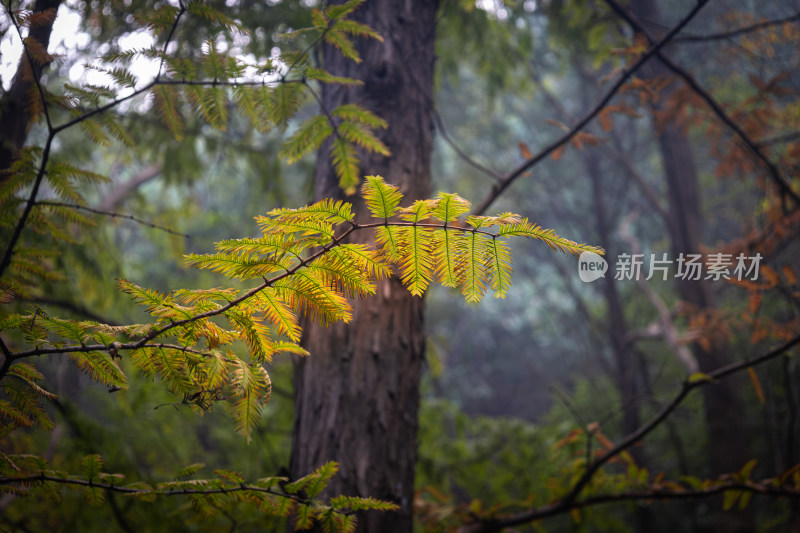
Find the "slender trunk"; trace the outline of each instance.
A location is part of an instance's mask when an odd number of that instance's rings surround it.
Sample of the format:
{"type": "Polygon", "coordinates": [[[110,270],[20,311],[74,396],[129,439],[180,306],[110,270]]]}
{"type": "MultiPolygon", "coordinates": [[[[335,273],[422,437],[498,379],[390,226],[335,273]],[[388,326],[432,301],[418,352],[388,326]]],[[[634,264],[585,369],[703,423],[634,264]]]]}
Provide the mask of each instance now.
{"type": "MultiPolygon", "coordinates": [[[[359,531],[411,532],[420,379],[424,349],[422,298],[412,297],[397,279],[382,281],[376,295],[354,303],[354,318],[348,325],[338,324],[328,328],[308,323],[303,342],[313,355],[296,363],[294,380],[296,404],[291,468],[292,476],[303,476],[330,459],[340,462],[340,472],[328,488],[329,493],[376,497],[398,503],[402,509],[396,513],[370,513],[359,521],[359,531]]],[[[363,80],[363,87],[325,86],[321,100],[328,109],[352,101],[368,107],[388,121],[390,127],[380,136],[392,152],[391,158],[361,153],[363,172],[380,175],[401,188],[408,201],[428,196],[432,131],[429,96],[433,92],[434,35],[437,2],[421,0],[374,0],[363,5],[353,17],[379,30],[385,42],[361,42],[359,52],[364,62],[355,64],[327,46],[322,49],[323,66],[330,72],[363,80]]],[[[316,197],[344,198],[328,158],[327,148],[323,147],[316,166],[316,197]]],[[[362,203],[355,207],[360,220],[368,216],[362,203]]]]}
{"type": "MultiPolygon", "coordinates": [[[[30,98],[40,98],[36,84],[41,78],[46,63],[30,62],[27,55],[23,53],[10,88],[0,99],[0,170],[8,168],[19,150],[24,144],[31,121],[31,117],[27,103],[30,98]]],[[[40,13],[53,9],[53,17],[42,23],[36,25],[30,29],[28,38],[39,43],[44,50],[48,49],[55,13],[62,0],[37,0],[33,9],[34,13],[40,13]]],[[[0,173],[0,183],[5,179],[5,175],[0,173]]],[[[13,27],[10,31],[16,31],[13,27]]]]}
{"type": "MultiPolygon", "coordinates": [[[[668,190],[669,212],[672,254],[675,259],[681,254],[698,254],[703,237],[703,220],[700,189],[690,141],[675,123],[667,121],[657,133],[668,190]]],[[[731,380],[724,380],[714,386],[704,387],[705,416],[708,429],[708,460],[715,475],[738,471],[748,459],[747,432],[744,422],[742,402],[731,380]]],[[[698,311],[715,309],[714,295],[707,281],[678,278],[676,287],[681,299],[698,311]]],[[[710,371],[730,362],[728,340],[717,334],[706,347],[696,342],[691,347],[702,371],[710,371]]],[[[748,513],[731,513],[715,515],[713,528],[728,531],[752,530],[752,515],[748,513]]],[[[630,8],[641,21],[661,21],[658,7],[654,0],[633,0],[630,8]]],[[[643,75],[650,78],[671,75],[671,70],[654,58],[643,67],[643,75]]],[[[669,97],[668,87],[662,95],[662,101],[669,97]]]]}

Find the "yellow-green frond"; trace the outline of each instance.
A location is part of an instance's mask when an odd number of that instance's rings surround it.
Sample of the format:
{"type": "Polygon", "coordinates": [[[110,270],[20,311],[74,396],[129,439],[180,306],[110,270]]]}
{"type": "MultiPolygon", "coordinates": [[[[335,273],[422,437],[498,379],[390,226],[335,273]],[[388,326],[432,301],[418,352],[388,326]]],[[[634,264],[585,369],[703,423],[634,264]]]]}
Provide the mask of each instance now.
{"type": "Polygon", "coordinates": [[[431,211],[431,216],[445,222],[451,222],[456,220],[463,215],[469,213],[472,205],[468,201],[456,194],[440,192],[435,199],[436,203],[431,211]]]}
{"type": "Polygon", "coordinates": [[[575,242],[557,235],[553,229],[545,229],[536,224],[529,222],[527,218],[523,218],[519,223],[506,224],[501,227],[498,232],[498,236],[521,236],[538,239],[544,242],[554,251],[559,251],[566,254],[568,253],[576,256],[585,251],[593,252],[602,255],[605,251],[601,248],[584,244],[579,244],[575,242]]]}
{"type": "Polygon", "coordinates": [[[229,278],[244,279],[262,278],[271,274],[284,271],[291,267],[291,262],[286,258],[248,257],[249,256],[219,253],[215,254],[189,254],[184,257],[187,265],[194,268],[211,270],[224,275],[229,278]]]}
{"type": "Polygon", "coordinates": [[[313,220],[335,224],[339,224],[345,222],[352,222],[353,219],[352,206],[349,202],[327,198],[310,205],[294,209],[282,208],[274,209],[267,214],[271,217],[279,224],[285,221],[300,220],[313,220]]]}
{"type": "Polygon", "coordinates": [[[263,313],[265,318],[276,328],[278,332],[285,335],[293,341],[300,341],[301,330],[297,316],[280,297],[274,289],[268,287],[257,294],[254,298],[255,303],[263,313]]]}
{"type": "Polygon", "coordinates": [[[488,275],[485,258],[488,256],[488,240],[491,238],[477,232],[468,232],[459,244],[462,246],[463,268],[463,273],[461,281],[461,291],[467,302],[472,303],[478,302],[482,299],[486,289],[486,284],[488,280],[488,275]]]}
{"type": "Polygon", "coordinates": [[[398,206],[403,196],[397,187],[388,183],[380,176],[366,176],[364,184],[362,185],[361,192],[364,199],[373,216],[374,217],[387,219],[395,215],[398,210],[398,206]]]}
{"type": "Polygon", "coordinates": [[[341,55],[358,63],[362,61],[352,42],[343,31],[330,28],[324,35],[324,41],[338,49],[341,55]]]}
{"type": "Polygon", "coordinates": [[[366,108],[358,104],[352,103],[347,103],[339,106],[331,112],[332,116],[348,122],[359,123],[363,124],[372,128],[377,128],[384,129],[388,127],[388,123],[366,108]]]}
{"type": "Polygon", "coordinates": [[[464,246],[463,241],[465,238],[463,232],[452,230],[434,230],[435,249],[434,258],[434,263],[437,280],[444,286],[453,288],[458,286],[460,282],[460,278],[463,262],[462,250],[464,246]]]}
{"type": "Polygon", "coordinates": [[[349,0],[343,3],[329,6],[325,9],[324,15],[329,19],[339,19],[351,13],[367,0],[349,0]]]}
{"type": "Polygon", "coordinates": [[[430,283],[433,269],[433,260],[431,250],[433,242],[433,231],[422,227],[415,226],[400,228],[400,235],[403,248],[403,256],[400,261],[400,273],[401,279],[412,295],[422,296],[430,283]]]}
{"type": "Polygon", "coordinates": [[[179,105],[179,93],[175,87],[166,85],[157,85],[153,90],[155,105],[162,120],[177,141],[183,140],[184,130],[183,120],[178,109],[179,105]]]}
{"type": "Polygon", "coordinates": [[[391,153],[384,143],[373,133],[371,129],[359,123],[347,121],[342,121],[337,126],[339,133],[348,141],[370,152],[377,153],[387,157],[391,155],[391,153]]]}
{"type": "Polygon", "coordinates": [[[352,194],[355,192],[359,182],[359,162],[355,148],[352,144],[343,138],[335,137],[331,144],[330,155],[334,170],[339,180],[339,184],[346,194],[352,194]]]}
{"type": "Polygon", "coordinates": [[[78,352],[70,353],[69,357],[78,368],[91,377],[91,379],[104,385],[115,385],[125,388],[127,382],[124,374],[115,361],[113,361],[107,352],[78,352]]]}
{"type": "Polygon", "coordinates": [[[512,272],[511,263],[511,253],[507,241],[496,238],[492,238],[488,243],[489,256],[487,261],[491,275],[491,286],[496,298],[505,298],[511,285],[511,276],[512,272]]]}
{"type": "Polygon", "coordinates": [[[240,339],[246,342],[250,350],[250,353],[253,360],[261,363],[267,363],[271,362],[274,350],[269,328],[241,309],[230,309],[224,313],[225,316],[239,335],[240,339]]]}
{"type": "Polygon", "coordinates": [[[318,150],[324,141],[333,134],[334,130],[327,117],[323,115],[316,115],[304,121],[290,138],[286,142],[281,150],[280,155],[290,164],[300,160],[304,155],[318,150]]]}
{"type": "Polygon", "coordinates": [[[305,74],[307,78],[319,81],[328,84],[336,84],[348,86],[356,86],[363,85],[362,81],[356,79],[334,75],[321,68],[310,67],[306,69],[305,74]]]}
{"type": "Polygon", "coordinates": [[[280,297],[293,309],[327,325],[337,321],[349,322],[351,318],[352,308],[344,297],[329,287],[317,276],[305,269],[300,269],[293,275],[277,281],[273,286],[280,297]]]}
{"type": "Polygon", "coordinates": [[[329,253],[338,256],[342,261],[352,263],[359,269],[363,271],[376,280],[380,280],[391,275],[391,268],[379,255],[377,251],[373,250],[362,244],[344,244],[331,249],[329,253]]]}
{"type": "Polygon", "coordinates": [[[268,402],[271,392],[271,382],[267,373],[260,364],[248,364],[240,360],[235,360],[232,364],[234,368],[233,375],[233,386],[235,395],[233,409],[233,414],[237,430],[246,436],[248,443],[251,439],[253,430],[258,426],[261,415],[261,406],[268,402]]]}
{"type": "Polygon", "coordinates": [[[432,209],[436,205],[436,200],[416,200],[411,206],[400,209],[400,219],[408,221],[415,223],[418,223],[429,217],[432,209]]]}
{"type": "Polygon", "coordinates": [[[267,96],[267,103],[268,115],[271,121],[283,131],[302,103],[300,88],[300,84],[290,83],[281,83],[274,88],[264,88],[261,94],[267,96]]]}
{"type": "Polygon", "coordinates": [[[360,268],[356,263],[347,260],[347,257],[334,253],[328,253],[317,259],[308,268],[328,286],[348,297],[364,296],[375,292],[376,288],[372,278],[367,271],[360,268]]]}

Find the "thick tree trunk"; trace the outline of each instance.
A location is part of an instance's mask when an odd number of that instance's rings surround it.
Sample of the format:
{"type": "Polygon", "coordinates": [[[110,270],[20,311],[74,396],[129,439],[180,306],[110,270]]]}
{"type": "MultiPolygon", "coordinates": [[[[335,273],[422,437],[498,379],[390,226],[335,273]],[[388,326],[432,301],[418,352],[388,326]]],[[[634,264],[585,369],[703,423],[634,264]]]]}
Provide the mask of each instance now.
{"type": "MultiPolygon", "coordinates": [[[[675,123],[667,122],[659,132],[658,137],[668,192],[672,257],[676,259],[682,254],[699,254],[704,231],[700,189],[690,141],[675,123]]],[[[748,459],[747,432],[744,422],[742,403],[731,380],[725,380],[703,389],[706,422],[708,429],[708,459],[715,475],[738,471],[748,459]]],[[[715,309],[714,295],[708,282],[703,280],[678,279],[677,288],[680,298],[699,311],[715,309]]],[[[723,336],[710,339],[710,346],[704,348],[700,343],[693,343],[692,350],[702,371],[711,371],[730,362],[728,341],[723,336]]],[[[713,527],[718,530],[733,531],[744,531],[752,529],[752,516],[747,513],[731,513],[716,515],[713,527]]],[[[658,5],[652,0],[633,0],[630,8],[641,21],[661,21],[658,5]]],[[[643,73],[646,77],[671,76],[671,71],[660,61],[653,59],[644,66],[643,73]]],[[[668,97],[669,89],[665,89],[662,101],[668,97]]]]}
{"type": "MultiPolygon", "coordinates": [[[[328,493],[378,497],[401,505],[400,513],[371,513],[360,520],[359,531],[411,532],[420,378],[424,348],[422,298],[412,297],[396,278],[382,282],[376,295],[355,303],[352,323],[327,327],[307,323],[303,342],[313,355],[296,363],[294,380],[296,403],[291,470],[293,476],[303,476],[330,459],[340,462],[340,472],[329,485],[328,493]]],[[[359,103],[382,116],[390,125],[380,136],[392,153],[391,158],[361,153],[363,173],[379,174],[402,189],[408,202],[429,195],[429,170],[432,139],[430,99],[433,89],[434,35],[437,2],[422,0],[374,0],[363,5],[352,17],[378,29],[385,41],[360,42],[361,64],[355,64],[327,46],[323,48],[323,67],[333,73],[363,80],[362,87],[325,86],[322,98],[327,110],[347,102],[359,103]]],[[[330,163],[326,146],[322,148],[316,166],[316,197],[344,198],[330,163]]],[[[362,204],[356,206],[359,220],[369,218],[362,204]]]]}
{"type": "MultiPolygon", "coordinates": [[[[39,64],[35,60],[31,63],[24,53],[20,60],[15,76],[9,89],[0,99],[0,170],[8,168],[19,150],[23,146],[30,125],[31,117],[27,103],[29,98],[38,98],[36,83],[41,77],[46,64],[39,64]]],[[[45,51],[48,47],[52,30],[52,23],[61,0],[37,0],[33,10],[36,14],[50,10],[54,10],[52,18],[30,29],[29,38],[38,42],[45,51]]],[[[5,179],[4,174],[0,174],[0,182],[5,179]]]]}

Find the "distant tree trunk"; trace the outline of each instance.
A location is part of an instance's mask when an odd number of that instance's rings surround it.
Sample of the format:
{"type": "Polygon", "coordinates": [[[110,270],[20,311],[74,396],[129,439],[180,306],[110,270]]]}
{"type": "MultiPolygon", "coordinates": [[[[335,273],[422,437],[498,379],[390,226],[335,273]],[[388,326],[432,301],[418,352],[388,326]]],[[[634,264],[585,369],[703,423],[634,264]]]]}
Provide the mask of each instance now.
{"type": "MultiPolygon", "coordinates": [[[[658,138],[668,190],[670,228],[672,254],[675,259],[681,254],[698,254],[703,237],[703,219],[700,190],[690,141],[674,122],[666,122],[659,131],[658,138]]],[[[740,469],[749,458],[747,439],[748,433],[744,423],[742,403],[730,379],[703,388],[706,420],[709,438],[709,462],[715,474],[729,473],[740,469]]],[[[715,309],[715,300],[709,282],[700,280],[677,279],[677,288],[680,298],[698,310],[715,309]]],[[[702,371],[710,371],[730,362],[728,340],[717,335],[711,341],[708,349],[697,343],[692,344],[692,349],[702,371]]],[[[752,517],[727,513],[716,516],[714,528],[727,531],[739,531],[750,530],[752,517]]],[[[652,0],[634,0],[631,4],[632,11],[643,22],[661,21],[658,5],[652,0]]],[[[671,76],[671,71],[656,58],[644,65],[643,74],[648,77],[671,76]]],[[[668,88],[662,96],[662,101],[668,97],[668,88]]]]}
{"type": "MultiPolygon", "coordinates": [[[[31,119],[27,103],[28,99],[32,97],[39,97],[36,93],[36,81],[41,79],[42,73],[46,64],[40,64],[35,61],[31,63],[23,52],[10,88],[0,99],[0,170],[8,168],[19,150],[24,145],[31,119]]],[[[62,0],[37,0],[33,8],[34,13],[40,13],[53,9],[53,18],[48,22],[39,24],[30,29],[28,38],[41,44],[44,50],[48,49],[55,14],[62,0]]],[[[0,183],[6,178],[0,173],[0,183]]],[[[9,31],[17,31],[12,27],[9,31]]]]}
{"type": "MultiPolygon", "coordinates": [[[[303,476],[330,459],[340,462],[340,472],[329,486],[329,493],[377,497],[395,502],[402,507],[399,513],[371,513],[360,521],[359,531],[390,532],[411,532],[420,379],[424,349],[422,298],[412,297],[396,278],[380,283],[376,295],[354,303],[354,317],[350,324],[337,324],[328,328],[307,323],[303,344],[313,355],[296,363],[294,380],[296,401],[291,470],[293,477],[303,476]]],[[[347,101],[362,104],[387,120],[390,127],[380,135],[393,154],[389,157],[361,153],[362,172],[381,175],[401,189],[408,201],[429,195],[432,131],[430,97],[433,91],[434,41],[437,2],[422,0],[372,0],[358,9],[353,17],[380,31],[385,42],[360,42],[359,51],[364,62],[357,65],[326,45],[322,50],[323,67],[333,73],[363,80],[364,86],[354,88],[326,85],[321,99],[329,110],[347,101]]],[[[330,163],[326,146],[321,149],[316,166],[316,197],[345,198],[330,163]]],[[[356,205],[358,219],[369,218],[361,202],[356,205]]],[[[367,241],[370,237],[363,235],[357,238],[367,241]]]]}

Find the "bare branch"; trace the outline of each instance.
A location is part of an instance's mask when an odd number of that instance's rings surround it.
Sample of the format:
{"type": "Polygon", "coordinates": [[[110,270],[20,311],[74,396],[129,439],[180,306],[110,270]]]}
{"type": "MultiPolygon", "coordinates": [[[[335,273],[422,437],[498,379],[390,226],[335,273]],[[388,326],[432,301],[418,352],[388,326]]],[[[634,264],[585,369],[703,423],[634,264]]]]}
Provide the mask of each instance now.
{"type": "Polygon", "coordinates": [[[694,43],[730,39],[741,35],[758,31],[768,28],[793,22],[800,20],[800,13],[795,14],[781,19],[763,21],[752,25],[746,26],[730,31],[706,35],[685,35],[677,36],[673,41],[677,43],[694,43]]]}
{"type": "MultiPolygon", "coordinates": [[[[484,522],[469,525],[461,530],[465,533],[487,533],[531,522],[539,519],[566,513],[573,509],[584,506],[585,502],[592,502],[592,497],[582,500],[578,500],[579,495],[589,484],[594,476],[602,466],[641,440],[665,421],[682,402],[692,390],[711,384],[717,380],[775,358],[784,354],[794,347],[800,344],[800,336],[797,336],[772,351],[724,366],[697,379],[690,376],[683,383],[679,392],[655,417],[625,438],[591,464],[563,499],[552,504],[484,522]]],[[[593,503],[603,503],[614,496],[603,496],[593,503]]]]}
{"type": "Polygon", "coordinates": [[[96,209],[86,206],[80,204],[51,201],[38,201],[35,205],[44,206],[48,206],[65,207],[78,210],[84,210],[93,213],[114,218],[118,218],[131,220],[141,225],[164,231],[164,232],[190,239],[189,235],[178,232],[169,228],[151,223],[130,215],[96,209]]]}
{"type": "Polygon", "coordinates": [[[592,120],[599,114],[632,75],[648,60],[659,52],[681,29],[687,25],[709,0],[699,0],[689,13],[669,32],[630,66],[626,68],[618,79],[588,113],[583,116],[571,129],[514,170],[504,176],[500,182],[493,185],[488,195],[472,213],[477,214],[483,213],[505,190],[509,186],[526,171],[543,160],[553,152],[567,143],[592,120]]]}
{"type": "Polygon", "coordinates": [[[133,190],[159,176],[163,167],[159,164],[151,164],[138,172],[126,181],[117,185],[95,208],[104,211],[108,211],[112,210],[120,204],[124,198],[133,190]]]}
{"type": "MultiPolygon", "coordinates": [[[[800,198],[784,179],[776,166],[764,153],[759,145],[753,141],[741,127],[723,110],[721,106],[697,81],[694,77],[659,50],[655,50],[655,55],[671,70],[676,74],[699,96],[703,99],[716,116],[734,132],[757,160],[761,162],[783,194],[793,199],[796,203],[800,205],[800,198]]],[[[654,43],[655,39],[637,18],[615,0],[605,0],[609,7],[622,18],[637,32],[645,36],[650,43],[654,43]]]]}

